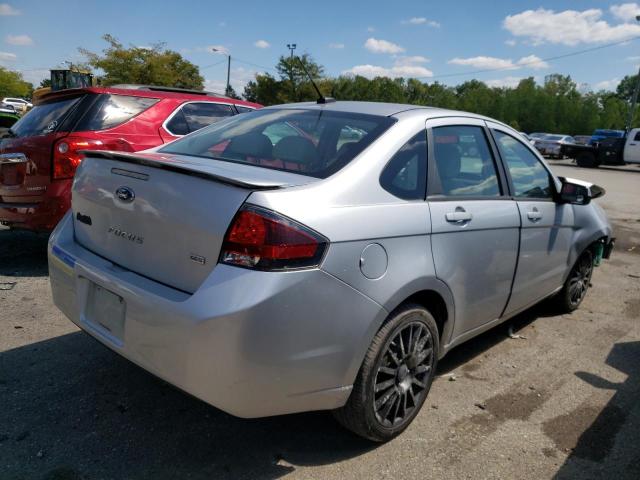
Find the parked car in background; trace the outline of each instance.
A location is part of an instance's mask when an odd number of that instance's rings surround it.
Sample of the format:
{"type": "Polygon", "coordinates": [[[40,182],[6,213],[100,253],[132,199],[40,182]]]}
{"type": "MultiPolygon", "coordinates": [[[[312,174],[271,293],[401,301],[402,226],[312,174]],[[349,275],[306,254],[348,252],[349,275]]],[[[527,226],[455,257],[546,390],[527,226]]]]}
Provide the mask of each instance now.
{"type": "Polygon", "coordinates": [[[625,132],[626,131],[622,130],[597,129],[596,129],[591,136],[589,144],[592,145],[603,140],[607,138],[620,138],[624,137],[625,132]]]}
{"type": "Polygon", "coordinates": [[[530,138],[534,140],[541,138],[547,135],[548,135],[548,133],[538,132],[528,133],[529,138],[530,138]]]}
{"type": "Polygon", "coordinates": [[[573,138],[575,143],[579,145],[588,145],[592,137],[589,135],[574,135],[573,138]]]}
{"type": "Polygon", "coordinates": [[[32,103],[26,100],[21,98],[6,97],[2,99],[2,103],[13,105],[19,113],[25,113],[29,109],[33,107],[32,103]]]}
{"type": "Polygon", "coordinates": [[[556,177],[536,151],[517,131],[495,120],[469,113],[406,105],[364,102],[321,102],[271,107],[230,118],[165,146],[140,153],[88,151],[73,184],[73,206],[49,239],[49,272],[54,302],[74,323],[114,351],[191,394],[235,416],[258,417],[314,410],[333,410],[339,423],[373,441],[387,441],[402,432],[418,414],[426,399],[440,359],[453,348],[550,296],[564,313],[576,309],[587,294],[594,266],[613,249],[610,225],[602,209],[592,200],[605,192],[593,184],[556,177]]]}
{"type": "Polygon", "coordinates": [[[640,128],[634,128],[629,131],[629,133],[620,138],[616,137],[610,137],[602,139],[594,144],[586,145],[563,145],[562,150],[562,154],[568,157],[575,159],[578,166],[588,168],[595,168],[601,165],[613,165],[640,164],[640,128]]]}
{"type": "Polygon", "coordinates": [[[71,183],[76,169],[82,159],[81,150],[90,149],[134,152],[161,145],[222,119],[244,111],[256,109],[259,105],[203,92],[154,87],[120,85],[106,88],[96,87],[62,90],[44,95],[37,104],[11,128],[0,144],[0,223],[15,228],[50,231],[70,207],[71,183]]]}
{"type": "Polygon", "coordinates": [[[10,108],[0,107],[0,140],[7,134],[9,130],[20,118],[13,107],[10,108]]]}
{"type": "Polygon", "coordinates": [[[534,143],[535,148],[543,155],[553,158],[562,158],[561,147],[566,144],[574,144],[575,142],[572,136],[566,135],[549,134],[539,138],[537,138],[534,143]]]}

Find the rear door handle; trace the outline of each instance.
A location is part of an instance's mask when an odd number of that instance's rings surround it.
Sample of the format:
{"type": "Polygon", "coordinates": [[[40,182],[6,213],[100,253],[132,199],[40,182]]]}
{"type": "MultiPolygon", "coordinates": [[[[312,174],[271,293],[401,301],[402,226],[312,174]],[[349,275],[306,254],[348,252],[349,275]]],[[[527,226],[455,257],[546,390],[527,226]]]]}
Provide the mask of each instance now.
{"type": "Polygon", "coordinates": [[[466,222],[472,220],[473,216],[470,212],[462,211],[457,211],[453,212],[445,213],[445,217],[448,222],[466,222]]]}
{"type": "Polygon", "coordinates": [[[536,209],[535,209],[532,211],[527,212],[527,216],[529,220],[536,221],[541,219],[543,214],[536,209]]]}

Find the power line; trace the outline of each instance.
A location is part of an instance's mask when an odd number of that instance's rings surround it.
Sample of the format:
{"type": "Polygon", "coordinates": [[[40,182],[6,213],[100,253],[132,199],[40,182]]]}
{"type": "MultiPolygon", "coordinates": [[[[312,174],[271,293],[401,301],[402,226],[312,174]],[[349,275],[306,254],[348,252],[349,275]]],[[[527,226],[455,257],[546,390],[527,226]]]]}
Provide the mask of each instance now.
{"type": "Polygon", "coordinates": [[[227,59],[225,58],[222,60],[217,62],[206,66],[200,67],[201,70],[204,69],[210,68],[218,65],[222,63],[227,61],[227,59]]]}
{"type": "Polygon", "coordinates": [[[524,66],[538,64],[543,62],[547,62],[579,55],[626,43],[640,39],[640,36],[624,40],[577,51],[572,52],[565,54],[544,58],[528,62],[521,63],[506,67],[483,69],[472,71],[427,76],[411,77],[414,78],[427,78],[431,79],[438,78],[444,78],[460,76],[473,75],[480,73],[514,70],[524,66]]]}

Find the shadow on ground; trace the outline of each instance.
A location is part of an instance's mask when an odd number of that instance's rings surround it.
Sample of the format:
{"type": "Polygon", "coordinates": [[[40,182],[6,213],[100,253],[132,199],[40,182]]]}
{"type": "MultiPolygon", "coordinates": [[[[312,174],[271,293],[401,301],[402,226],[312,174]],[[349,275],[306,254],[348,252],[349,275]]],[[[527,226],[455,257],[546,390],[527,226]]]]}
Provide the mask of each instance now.
{"type": "Polygon", "coordinates": [[[86,478],[171,479],[240,478],[271,479],[280,478],[298,466],[327,464],[357,456],[376,447],[340,428],[326,412],[293,415],[255,420],[241,420],[225,414],[173,388],[113,353],[83,333],[78,332],[0,353],[0,464],[4,470],[3,479],[27,479],[68,480],[86,478]]]}
{"type": "Polygon", "coordinates": [[[557,479],[599,478],[606,479],[640,478],[640,406],[638,402],[640,391],[640,341],[615,344],[607,357],[606,364],[627,375],[626,381],[618,383],[612,382],[588,372],[575,372],[576,376],[596,388],[616,391],[604,409],[594,409],[587,404],[582,405],[572,412],[557,418],[546,428],[558,447],[570,451],[569,456],[556,475],[557,479]],[[576,440],[571,433],[584,424],[585,428],[580,430],[580,434],[576,440]]]}
{"type": "Polygon", "coordinates": [[[30,277],[45,276],[48,274],[47,258],[47,245],[48,235],[44,234],[38,234],[26,231],[14,231],[0,227],[0,275],[14,277],[30,277]]]}

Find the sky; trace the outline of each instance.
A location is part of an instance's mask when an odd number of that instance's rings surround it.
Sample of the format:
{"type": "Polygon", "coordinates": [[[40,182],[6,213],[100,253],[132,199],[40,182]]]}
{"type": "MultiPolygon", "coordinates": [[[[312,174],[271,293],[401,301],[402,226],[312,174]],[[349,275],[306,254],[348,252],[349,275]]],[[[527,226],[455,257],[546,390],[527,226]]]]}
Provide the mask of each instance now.
{"type": "Polygon", "coordinates": [[[48,76],[48,69],[83,60],[78,46],[98,53],[107,45],[100,37],[108,32],[124,44],[146,47],[161,42],[200,67],[208,90],[223,91],[226,78],[226,53],[231,56],[231,83],[239,93],[256,72],[272,72],[280,55],[289,55],[287,44],[297,44],[296,53],[308,53],[323,66],[327,75],[356,74],[368,76],[414,77],[426,82],[439,82],[455,85],[474,78],[493,86],[515,86],[521,78],[533,76],[539,83],[550,73],[570,74],[583,90],[615,89],[620,79],[637,71],[640,64],[640,24],[634,18],[640,11],[640,4],[617,1],[474,0],[347,1],[325,0],[320,2],[273,0],[214,1],[72,0],[43,1],[19,0],[4,3],[0,1],[0,66],[21,72],[26,80],[36,83],[48,76]]]}

